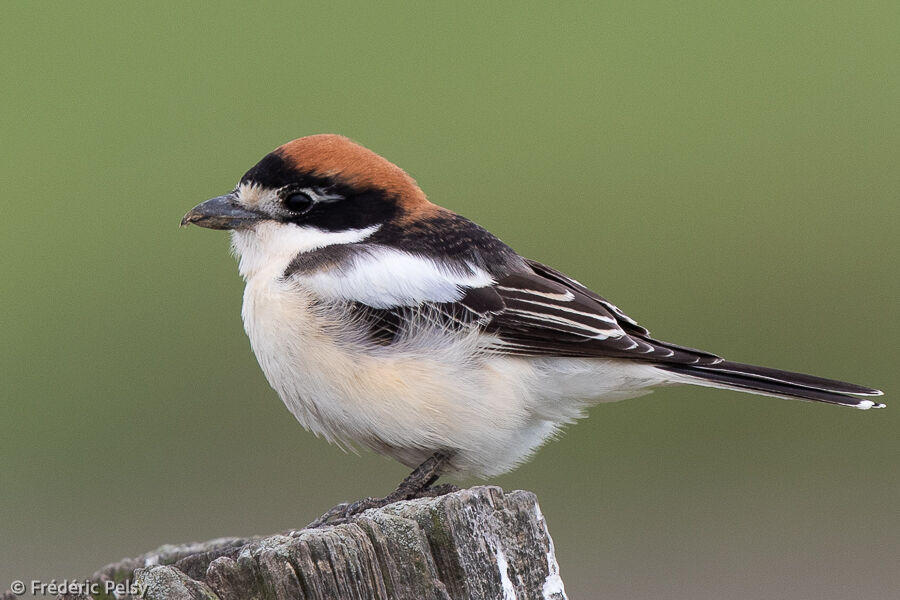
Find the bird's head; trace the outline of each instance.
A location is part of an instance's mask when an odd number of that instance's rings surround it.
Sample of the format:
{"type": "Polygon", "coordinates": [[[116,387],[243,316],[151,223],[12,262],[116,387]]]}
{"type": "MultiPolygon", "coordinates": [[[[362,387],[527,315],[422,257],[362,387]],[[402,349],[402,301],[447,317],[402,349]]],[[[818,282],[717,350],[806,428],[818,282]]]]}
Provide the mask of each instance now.
{"type": "Polygon", "coordinates": [[[386,255],[388,261],[398,253],[411,253],[442,265],[439,269],[468,272],[471,265],[502,271],[522,268],[523,260],[514,251],[481,227],[454,213],[429,202],[412,177],[388,160],[342,136],[323,134],[300,138],[283,145],[264,157],[244,175],[233,191],[202,203],[190,210],[182,220],[182,225],[193,224],[207,228],[231,230],[233,247],[240,260],[239,270],[246,279],[263,272],[278,278],[302,264],[334,266],[333,258],[370,253],[375,248],[395,251],[386,255]]]}
{"type": "Polygon", "coordinates": [[[206,201],[191,209],[182,219],[182,225],[194,224],[202,227],[251,233],[264,227],[269,234],[274,230],[295,233],[345,234],[356,231],[369,231],[386,223],[415,218],[420,213],[436,209],[427,199],[412,177],[396,165],[345,137],[331,134],[321,134],[296,139],[281,146],[264,157],[242,177],[236,188],[229,193],[206,201]]]}

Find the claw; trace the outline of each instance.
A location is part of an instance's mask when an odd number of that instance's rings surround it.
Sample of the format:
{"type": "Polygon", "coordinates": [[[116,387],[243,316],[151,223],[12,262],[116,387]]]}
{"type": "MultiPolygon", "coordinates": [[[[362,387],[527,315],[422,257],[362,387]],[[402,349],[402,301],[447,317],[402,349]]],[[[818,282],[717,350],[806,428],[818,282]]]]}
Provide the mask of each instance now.
{"type": "Polygon", "coordinates": [[[323,526],[344,524],[349,522],[362,512],[370,509],[383,507],[398,501],[424,497],[434,497],[457,491],[458,487],[448,484],[432,486],[451,457],[448,454],[438,452],[425,461],[410,474],[397,488],[394,492],[382,498],[367,498],[351,503],[340,503],[307,525],[307,528],[318,528],[323,526]]]}

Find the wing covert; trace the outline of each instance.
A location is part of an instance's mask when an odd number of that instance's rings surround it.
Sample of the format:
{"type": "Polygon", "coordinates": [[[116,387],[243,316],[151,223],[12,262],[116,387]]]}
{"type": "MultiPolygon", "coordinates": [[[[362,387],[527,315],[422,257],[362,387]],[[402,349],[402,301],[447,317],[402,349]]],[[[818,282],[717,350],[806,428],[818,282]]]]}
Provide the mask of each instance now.
{"type": "Polygon", "coordinates": [[[353,309],[371,328],[373,342],[389,344],[410,334],[425,323],[456,332],[478,328],[498,340],[489,350],[507,354],[527,356],[594,357],[619,357],[674,364],[715,364],[723,360],[712,354],[651,339],[646,330],[612,304],[576,281],[540,263],[528,261],[529,271],[519,271],[499,278],[490,286],[464,288],[460,299],[452,302],[429,302],[414,306],[379,308],[353,303],[353,309]]]}

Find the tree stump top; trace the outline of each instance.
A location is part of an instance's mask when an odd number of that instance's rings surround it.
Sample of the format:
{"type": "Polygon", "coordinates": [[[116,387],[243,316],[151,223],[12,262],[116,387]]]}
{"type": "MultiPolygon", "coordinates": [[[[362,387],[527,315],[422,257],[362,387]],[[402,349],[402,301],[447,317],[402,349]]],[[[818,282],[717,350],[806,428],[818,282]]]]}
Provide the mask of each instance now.
{"type": "Polygon", "coordinates": [[[566,600],[551,538],[534,494],[523,490],[506,493],[497,487],[483,485],[438,497],[404,501],[362,513],[348,524],[288,532],[261,538],[224,538],[202,543],[164,546],[153,552],[106,566],[93,576],[96,582],[129,582],[149,600],[251,600],[339,600],[348,599],[371,600],[566,600]]]}

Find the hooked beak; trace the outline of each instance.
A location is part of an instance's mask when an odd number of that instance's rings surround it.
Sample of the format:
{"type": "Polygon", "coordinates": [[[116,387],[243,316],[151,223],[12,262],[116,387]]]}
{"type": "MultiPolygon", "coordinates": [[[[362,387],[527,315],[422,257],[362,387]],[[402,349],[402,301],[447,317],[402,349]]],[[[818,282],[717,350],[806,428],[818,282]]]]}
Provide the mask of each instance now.
{"type": "Polygon", "coordinates": [[[210,199],[192,208],[182,219],[181,226],[192,224],[207,228],[214,229],[234,230],[248,228],[265,217],[261,214],[247,209],[240,205],[235,194],[232,193],[210,199]]]}

